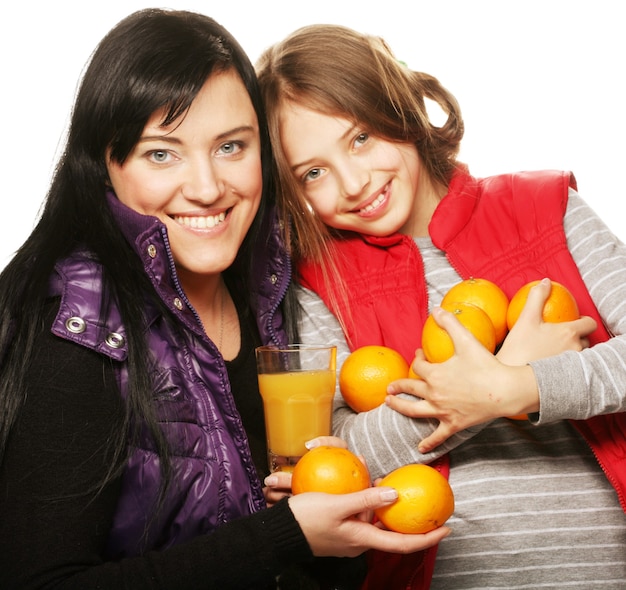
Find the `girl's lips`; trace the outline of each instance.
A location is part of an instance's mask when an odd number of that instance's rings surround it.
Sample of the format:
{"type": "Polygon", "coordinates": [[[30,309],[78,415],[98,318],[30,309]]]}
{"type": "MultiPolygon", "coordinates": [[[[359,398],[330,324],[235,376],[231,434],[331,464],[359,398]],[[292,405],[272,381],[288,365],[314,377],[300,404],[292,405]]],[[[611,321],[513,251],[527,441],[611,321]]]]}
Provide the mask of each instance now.
{"type": "Polygon", "coordinates": [[[212,229],[224,221],[229,210],[227,210],[215,215],[196,216],[176,215],[172,216],[175,222],[185,227],[193,229],[212,229]]]}
{"type": "Polygon", "coordinates": [[[390,186],[388,183],[379,194],[364,206],[352,211],[362,216],[367,217],[377,214],[378,210],[386,204],[389,198],[390,192],[390,186]]]}

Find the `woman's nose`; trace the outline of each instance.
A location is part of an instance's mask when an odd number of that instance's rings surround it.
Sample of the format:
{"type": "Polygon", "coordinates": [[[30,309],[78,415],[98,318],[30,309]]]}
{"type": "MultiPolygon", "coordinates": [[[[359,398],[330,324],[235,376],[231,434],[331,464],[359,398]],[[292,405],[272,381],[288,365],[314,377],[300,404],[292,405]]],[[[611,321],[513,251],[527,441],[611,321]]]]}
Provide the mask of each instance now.
{"type": "Polygon", "coordinates": [[[222,193],[220,179],[216,171],[210,162],[195,162],[189,166],[186,172],[186,177],[182,187],[183,196],[187,199],[197,201],[204,203],[210,203],[216,200],[222,193]]]}

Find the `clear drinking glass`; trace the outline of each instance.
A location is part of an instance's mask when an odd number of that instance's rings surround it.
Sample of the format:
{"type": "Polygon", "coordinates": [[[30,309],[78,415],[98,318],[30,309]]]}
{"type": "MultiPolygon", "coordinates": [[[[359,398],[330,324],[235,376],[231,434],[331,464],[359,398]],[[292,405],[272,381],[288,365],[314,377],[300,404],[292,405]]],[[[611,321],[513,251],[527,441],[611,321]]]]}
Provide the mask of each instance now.
{"type": "Polygon", "coordinates": [[[262,346],[255,349],[259,387],[263,402],[267,441],[269,467],[271,471],[291,471],[298,460],[307,450],[304,443],[314,437],[331,434],[331,418],[336,379],[336,347],[295,344],[283,347],[262,346]]]}

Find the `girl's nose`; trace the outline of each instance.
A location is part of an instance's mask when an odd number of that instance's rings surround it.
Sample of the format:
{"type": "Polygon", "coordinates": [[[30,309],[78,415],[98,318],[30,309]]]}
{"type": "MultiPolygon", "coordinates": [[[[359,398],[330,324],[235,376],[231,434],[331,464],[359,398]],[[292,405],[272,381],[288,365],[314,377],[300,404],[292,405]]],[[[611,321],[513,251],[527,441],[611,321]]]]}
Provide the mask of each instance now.
{"type": "Polygon", "coordinates": [[[369,183],[369,170],[352,161],[347,163],[340,169],[339,173],[342,189],[346,197],[357,197],[361,195],[369,183]]]}

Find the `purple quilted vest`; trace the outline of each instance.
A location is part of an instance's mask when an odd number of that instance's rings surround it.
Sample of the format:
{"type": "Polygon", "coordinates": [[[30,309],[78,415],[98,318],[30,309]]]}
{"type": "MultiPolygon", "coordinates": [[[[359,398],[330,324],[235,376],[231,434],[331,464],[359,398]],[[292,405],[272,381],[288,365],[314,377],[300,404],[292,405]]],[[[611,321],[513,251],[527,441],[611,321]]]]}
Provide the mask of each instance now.
{"type": "MultiPolygon", "coordinates": [[[[266,507],[262,491],[249,451],[244,430],[232,396],[225,364],[214,344],[207,338],[176,277],[165,228],[156,218],[141,215],[124,206],[112,195],[108,195],[110,205],[127,238],[143,261],[145,270],[159,295],[186,330],[178,330],[155,309],[146,309],[149,320],[148,345],[153,355],[154,399],[156,413],[171,448],[174,474],[172,486],[157,518],[152,518],[160,481],[159,463],[149,436],[145,435],[131,454],[123,478],[122,489],[109,541],[110,554],[114,557],[134,556],[152,549],[162,549],[212,531],[221,524],[266,507]]],[[[57,265],[57,275],[51,280],[51,292],[61,296],[61,305],[52,329],[55,334],[106,355],[115,361],[115,370],[122,397],[127,393],[127,375],[125,331],[115,305],[108,311],[103,325],[100,315],[102,277],[101,266],[87,252],[77,252],[57,265]]],[[[262,259],[255,266],[257,275],[255,302],[261,337],[264,342],[286,343],[279,303],[287,288],[291,271],[289,260],[285,257],[278,238],[278,227],[267,228],[268,243],[258,249],[262,259]]]]}

